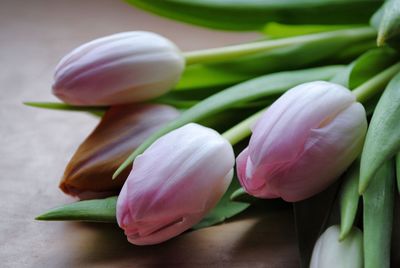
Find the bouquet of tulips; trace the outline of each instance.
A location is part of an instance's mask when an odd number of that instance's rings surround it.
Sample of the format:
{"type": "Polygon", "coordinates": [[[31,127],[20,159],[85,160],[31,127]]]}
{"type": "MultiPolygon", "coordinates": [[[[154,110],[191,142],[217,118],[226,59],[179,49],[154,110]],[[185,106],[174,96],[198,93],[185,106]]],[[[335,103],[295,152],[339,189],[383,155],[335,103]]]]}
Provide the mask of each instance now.
{"type": "Polygon", "coordinates": [[[183,53],[169,40],[155,33],[137,31],[120,33],[100,38],[78,47],[64,57],[55,69],[53,92],[62,102],[58,103],[31,102],[27,105],[44,108],[89,112],[101,118],[97,127],[79,147],[68,164],[60,183],[63,192],[81,200],[55,208],[37,217],[38,220],[71,220],[105,222],[117,222],[133,245],[147,245],[160,243],[191,229],[198,229],[219,223],[240,213],[262,198],[267,202],[280,198],[294,207],[302,266],[319,267],[390,267],[390,252],[396,201],[400,184],[400,55],[396,50],[400,36],[400,0],[323,0],[319,1],[295,0],[238,1],[210,0],[129,0],[133,5],[166,17],[202,26],[233,31],[261,31],[266,37],[249,43],[183,53]],[[306,230],[307,225],[316,226],[315,230],[306,230]]]}

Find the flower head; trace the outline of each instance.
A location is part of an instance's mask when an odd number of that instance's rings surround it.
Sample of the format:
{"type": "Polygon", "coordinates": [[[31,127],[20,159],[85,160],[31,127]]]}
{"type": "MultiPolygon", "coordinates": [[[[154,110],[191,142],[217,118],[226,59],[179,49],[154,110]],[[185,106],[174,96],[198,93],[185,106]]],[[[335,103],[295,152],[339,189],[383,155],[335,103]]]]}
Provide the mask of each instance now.
{"type": "Polygon", "coordinates": [[[252,134],[249,145],[237,158],[237,166],[238,176],[242,185],[248,193],[261,198],[274,198],[281,197],[287,201],[297,201],[305,199],[327,188],[351,163],[358,156],[361,151],[367,127],[367,123],[365,111],[362,105],[356,102],[355,96],[347,89],[339,85],[327,82],[318,81],[303,84],[291,89],[279,98],[262,116],[252,130],[252,134]]]}
{"type": "Polygon", "coordinates": [[[226,190],[232,179],[234,162],[234,156],[232,146],[214,130],[195,124],[191,123],[169,133],[160,138],[143,153],[136,158],[133,164],[133,168],[119,195],[117,205],[117,218],[119,226],[124,229],[129,241],[134,244],[140,245],[155,244],[169,239],[187,230],[198,222],[215,206],[226,190]]]}
{"type": "Polygon", "coordinates": [[[184,68],[185,60],[176,46],[169,40],[159,35],[149,32],[135,31],[115,34],[94,40],[75,49],[65,56],[56,67],[54,78],[53,93],[62,100],[67,103],[75,105],[96,106],[121,104],[141,101],[160,96],[173,87],[178,81],[184,68]]]}

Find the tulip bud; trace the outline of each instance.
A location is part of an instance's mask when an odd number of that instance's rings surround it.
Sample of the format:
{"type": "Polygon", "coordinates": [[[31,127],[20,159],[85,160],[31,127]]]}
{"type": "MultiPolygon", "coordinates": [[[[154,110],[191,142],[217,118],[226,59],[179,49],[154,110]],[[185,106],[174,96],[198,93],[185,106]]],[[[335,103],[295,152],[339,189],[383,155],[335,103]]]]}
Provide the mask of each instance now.
{"type": "Polygon", "coordinates": [[[184,68],[185,62],[184,58],[177,47],[167,39],[154,33],[137,31],[135,32],[125,32],[104,37],[94,40],[75,49],[64,57],[56,68],[54,78],[53,93],[64,102],[74,105],[96,106],[121,104],[142,101],[162,95],[174,86],[178,81],[184,68]]]}
{"type": "Polygon", "coordinates": [[[327,188],[355,159],[361,151],[367,127],[366,113],[362,105],[356,102],[355,96],[348,89],[336,84],[320,81],[316,81],[300,85],[290,90],[280,97],[262,116],[253,129],[249,145],[237,158],[237,166],[238,176],[242,185],[249,194],[262,198],[275,198],[280,197],[287,201],[299,201],[307,198],[327,188]]]}
{"type": "Polygon", "coordinates": [[[123,228],[130,242],[137,245],[146,245],[159,243],[178,235],[191,227],[201,220],[217,203],[227,189],[232,179],[234,162],[234,155],[232,147],[227,141],[215,131],[197,124],[191,123],[175,130],[161,137],[142,154],[135,159],[132,170],[120,193],[117,203],[117,218],[119,226],[123,228]]]}
{"type": "Polygon", "coordinates": [[[314,247],[310,264],[310,268],[359,268],[363,268],[363,237],[362,233],[359,229],[354,227],[345,240],[339,241],[340,228],[337,226],[331,226],[320,237],[314,247]]]}
{"type": "Polygon", "coordinates": [[[79,147],[67,166],[64,175],[60,184],[60,188],[66,193],[84,199],[99,198],[118,193],[127,177],[129,172],[122,173],[113,181],[112,176],[115,171],[130,154],[134,150],[150,135],[161,127],[163,124],[176,118],[180,114],[177,110],[171,107],[162,105],[122,105],[109,108],[96,128],[79,147]]]}

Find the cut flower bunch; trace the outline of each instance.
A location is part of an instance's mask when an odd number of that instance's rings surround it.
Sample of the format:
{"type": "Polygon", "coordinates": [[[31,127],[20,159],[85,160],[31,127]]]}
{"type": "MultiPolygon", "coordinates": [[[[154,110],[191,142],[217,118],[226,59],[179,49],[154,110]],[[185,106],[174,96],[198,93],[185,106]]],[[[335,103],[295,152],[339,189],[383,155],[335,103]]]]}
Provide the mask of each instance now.
{"type": "Polygon", "coordinates": [[[87,221],[117,223],[133,245],[149,245],[161,243],[185,232],[217,224],[242,212],[256,203],[279,199],[292,203],[302,267],[390,267],[391,259],[390,253],[394,218],[398,213],[395,203],[400,187],[400,57],[398,50],[400,37],[400,1],[354,0],[295,1],[155,0],[129,0],[131,4],[162,16],[200,26],[233,31],[259,31],[266,37],[247,43],[196,51],[183,52],[170,40],[156,33],[137,31],[119,33],[99,38],[82,45],[68,53],[55,68],[53,93],[62,103],[28,102],[30,106],[58,110],[87,112],[99,118],[99,124],[79,147],[66,167],[60,183],[60,190],[80,200],[54,208],[36,218],[40,220],[87,221]]]}

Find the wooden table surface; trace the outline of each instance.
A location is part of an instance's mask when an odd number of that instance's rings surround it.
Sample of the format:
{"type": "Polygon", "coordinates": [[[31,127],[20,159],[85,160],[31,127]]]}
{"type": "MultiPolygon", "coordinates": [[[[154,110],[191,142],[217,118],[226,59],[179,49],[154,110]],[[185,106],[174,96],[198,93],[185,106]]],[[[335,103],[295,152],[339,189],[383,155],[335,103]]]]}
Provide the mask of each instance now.
{"type": "Polygon", "coordinates": [[[99,119],[83,113],[73,113],[42,110],[23,106],[22,101],[57,101],[50,93],[53,69],[61,57],[79,44],[97,37],[121,31],[134,30],[148,30],[158,32],[173,40],[184,50],[204,48],[245,41],[257,37],[255,33],[242,34],[217,32],[176,23],[141,12],[123,2],[110,0],[62,1],[47,0],[25,1],[1,0],[0,5],[0,86],[1,90],[0,105],[0,150],[1,154],[0,165],[1,174],[0,185],[0,267],[286,267],[298,267],[293,221],[291,210],[266,212],[261,209],[254,209],[224,224],[185,234],[161,245],[141,247],[130,245],[117,225],[102,224],[51,222],[37,222],[34,217],[55,206],[74,201],[70,197],[63,195],[57,186],[64,167],[81,141],[91,132],[99,119]]]}

